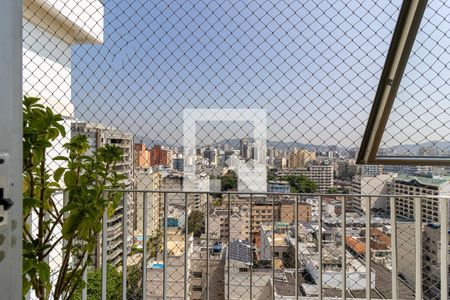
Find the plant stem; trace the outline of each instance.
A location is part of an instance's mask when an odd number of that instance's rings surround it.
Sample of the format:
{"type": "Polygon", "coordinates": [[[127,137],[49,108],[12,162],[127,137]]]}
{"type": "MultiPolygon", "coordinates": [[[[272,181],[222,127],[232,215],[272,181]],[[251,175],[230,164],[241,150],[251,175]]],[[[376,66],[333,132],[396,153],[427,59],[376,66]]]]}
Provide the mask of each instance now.
{"type": "Polygon", "coordinates": [[[63,291],[64,278],[67,271],[68,264],[70,256],[71,256],[71,252],[73,241],[73,235],[68,241],[67,248],[66,246],[66,250],[64,253],[63,263],[62,263],[58,276],[57,282],[55,286],[54,299],[58,300],[61,296],[63,291]]]}
{"type": "MultiPolygon", "coordinates": [[[[44,261],[45,257],[42,250],[44,239],[44,224],[45,208],[44,210],[45,202],[45,193],[46,187],[45,174],[46,176],[45,169],[45,147],[42,151],[43,158],[40,164],[40,186],[41,184],[40,191],[39,199],[40,205],[39,204],[38,225],[38,237],[37,235],[38,243],[38,247],[37,258],[39,263],[44,261]]],[[[39,298],[44,300],[45,294],[45,284],[40,277],[39,280],[39,298]]]]}
{"type": "MultiPolygon", "coordinates": [[[[86,268],[88,263],[86,261],[82,268],[80,273],[78,275],[75,282],[72,287],[69,293],[66,298],[67,299],[71,299],[72,296],[78,286],[81,279],[86,268]]],[[[84,251],[83,253],[83,257],[85,255],[86,251],[84,251]]],[[[75,268],[76,270],[79,266],[79,263],[76,268],[75,268]]],[[[68,280],[69,282],[74,279],[70,278],[72,279],[68,280]]],[[[81,262],[84,259],[80,259],[81,262]]],[[[74,274],[73,272],[72,274],[74,274]]]]}

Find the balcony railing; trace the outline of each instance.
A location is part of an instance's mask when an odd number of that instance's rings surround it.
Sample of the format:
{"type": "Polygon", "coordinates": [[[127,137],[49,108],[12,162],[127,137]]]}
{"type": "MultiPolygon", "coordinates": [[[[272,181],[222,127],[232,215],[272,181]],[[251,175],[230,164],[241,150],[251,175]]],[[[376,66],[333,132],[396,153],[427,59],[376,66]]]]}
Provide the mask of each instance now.
{"type": "MultiPolygon", "coordinates": [[[[440,267],[440,274],[431,274],[427,270],[438,270],[439,266],[431,264],[423,258],[428,252],[424,237],[426,225],[438,231],[439,245],[449,245],[448,217],[450,196],[414,195],[414,219],[406,219],[397,215],[395,199],[411,198],[410,195],[313,194],[255,193],[223,192],[219,193],[147,190],[124,190],[124,200],[133,198],[126,194],[143,194],[142,207],[137,206],[135,210],[142,210],[142,219],[134,221],[142,223],[142,233],[130,228],[128,205],[123,205],[122,232],[122,264],[118,266],[122,275],[122,299],[324,299],[448,299],[448,268],[440,267]],[[140,264],[142,272],[141,278],[132,284],[141,290],[138,297],[127,291],[128,282],[127,269],[130,265],[130,240],[137,244],[137,236],[141,237],[139,242],[142,248],[140,264]],[[155,207],[148,203],[156,199],[162,199],[163,215],[154,225],[161,233],[161,247],[151,253],[148,243],[149,207],[155,207]],[[189,214],[194,203],[189,194],[206,195],[206,204],[198,209],[204,214],[204,228],[193,236],[189,219],[189,214]],[[422,222],[422,199],[439,198],[439,219],[442,226],[435,224],[428,225],[422,222]],[[177,208],[182,208],[181,221],[171,229],[169,212],[173,195],[183,195],[185,203],[176,203],[177,208]],[[355,199],[369,209],[374,200],[385,198],[388,210],[379,211],[365,209],[353,213],[355,199]],[[268,207],[272,207],[270,221],[256,224],[257,215],[265,213],[268,207]],[[399,267],[400,260],[402,268],[408,266],[414,269],[413,278],[408,278],[399,267]],[[408,244],[404,243],[404,238],[408,233],[415,238],[408,244]],[[235,220],[229,217],[237,213],[240,206],[241,218],[235,220]],[[424,282],[426,276],[428,280],[435,280],[431,286],[426,286],[424,282]],[[225,216],[216,219],[215,209],[225,216]],[[431,296],[437,289],[441,298],[431,296]],[[163,197],[150,197],[158,193],[163,197]],[[258,232],[251,228],[260,228],[258,232]]],[[[101,266],[102,274],[101,293],[98,298],[107,299],[107,244],[108,222],[106,213],[103,218],[103,226],[101,242],[101,266]]],[[[449,266],[449,247],[440,247],[436,257],[441,266],[449,266]]],[[[85,288],[81,298],[89,297],[85,288]]]]}

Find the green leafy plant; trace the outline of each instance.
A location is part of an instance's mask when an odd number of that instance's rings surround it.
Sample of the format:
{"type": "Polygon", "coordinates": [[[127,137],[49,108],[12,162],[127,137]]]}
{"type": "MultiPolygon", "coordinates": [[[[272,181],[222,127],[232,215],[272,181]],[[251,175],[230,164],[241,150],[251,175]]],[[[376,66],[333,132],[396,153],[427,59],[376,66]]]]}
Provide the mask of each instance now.
{"type": "Polygon", "coordinates": [[[194,210],[189,214],[188,219],[188,232],[193,234],[194,237],[200,237],[203,232],[204,234],[205,230],[205,214],[202,212],[198,210],[194,210]]]}
{"type": "Polygon", "coordinates": [[[63,146],[68,152],[68,156],[49,157],[47,152],[55,141],[66,134],[62,123],[62,116],[38,103],[40,98],[24,97],[23,106],[23,209],[23,295],[27,295],[31,288],[39,299],[48,299],[51,292],[54,299],[71,299],[78,287],[83,286],[82,275],[89,263],[97,241],[97,237],[101,230],[101,221],[105,209],[110,217],[122,198],[122,193],[107,190],[124,188],[124,180],[128,177],[115,171],[115,165],[122,160],[122,150],[115,146],[107,145],[94,151],[92,155],[87,155],[89,144],[86,136],[76,136],[63,146]],[[62,241],[64,245],[62,256],[62,263],[57,270],[51,270],[48,263],[49,255],[62,241]],[[55,194],[62,191],[67,194],[67,203],[56,203],[55,194]],[[53,171],[49,166],[52,160],[59,162],[61,166],[53,171]],[[51,271],[58,275],[56,280],[50,280],[51,271]],[[60,235],[56,235],[58,230],[62,231],[60,235]]]}
{"type": "MultiPolygon", "coordinates": [[[[108,300],[114,300],[119,299],[122,295],[122,275],[115,267],[108,263],[107,267],[106,278],[107,276],[106,287],[106,295],[108,300]]],[[[88,271],[87,288],[87,295],[88,299],[100,299],[101,297],[102,272],[101,269],[94,270],[88,271]]],[[[79,286],[73,296],[73,300],[81,300],[82,288],[79,286]]]]}

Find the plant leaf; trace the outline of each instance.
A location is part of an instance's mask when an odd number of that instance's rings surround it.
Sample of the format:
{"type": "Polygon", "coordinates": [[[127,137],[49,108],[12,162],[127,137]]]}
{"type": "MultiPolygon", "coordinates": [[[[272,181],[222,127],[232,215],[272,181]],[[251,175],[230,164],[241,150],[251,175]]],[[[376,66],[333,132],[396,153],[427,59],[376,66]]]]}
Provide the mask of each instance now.
{"type": "Polygon", "coordinates": [[[54,173],[53,177],[56,182],[59,182],[65,170],[65,168],[63,167],[59,167],[61,168],[56,169],[54,173]]]}
{"type": "Polygon", "coordinates": [[[42,282],[48,282],[50,278],[50,269],[49,265],[45,262],[42,261],[38,263],[37,268],[39,276],[42,282]]]}

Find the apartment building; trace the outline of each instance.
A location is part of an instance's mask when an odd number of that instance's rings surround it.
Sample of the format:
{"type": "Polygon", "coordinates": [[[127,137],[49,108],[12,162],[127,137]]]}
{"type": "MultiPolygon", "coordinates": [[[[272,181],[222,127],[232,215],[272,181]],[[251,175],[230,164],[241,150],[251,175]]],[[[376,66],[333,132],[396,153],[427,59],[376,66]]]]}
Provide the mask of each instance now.
{"type": "MultiPolygon", "coordinates": [[[[380,174],[378,175],[368,176],[358,175],[353,177],[352,184],[352,194],[371,195],[386,195],[388,192],[388,182],[392,181],[396,174],[380,174]]],[[[386,197],[377,196],[370,198],[370,207],[369,204],[369,198],[365,197],[352,197],[351,199],[350,206],[352,210],[361,214],[364,214],[370,211],[382,211],[387,212],[389,199],[386,197]]]]}
{"type": "Polygon", "coordinates": [[[234,240],[242,240],[249,239],[249,226],[250,222],[249,215],[249,211],[248,207],[244,206],[239,207],[235,206],[230,209],[230,215],[228,215],[228,208],[215,207],[210,210],[208,223],[209,233],[212,239],[219,239],[224,241],[229,239],[234,240]]]}
{"type": "MultiPolygon", "coordinates": [[[[434,299],[440,299],[440,292],[441,278],[440,274],[442,266],[440,261],[441,245],[441,226],[438,224],[428,224],[423,227],[422,234],[422,271],[423,299],[429,300],[434,299]]],[[[398,267],[399,273],[410,286],[415,286],[416,282],[416,266],[415,245],[415,222],[412,220],[408,221],[399,222],[397,226],[398,267]]],[[[450,243],[447,246],[449,256],[450,254],[450,243]]],[[[450,241],[450,230],[448,230],[448,240],[450,241]]],[[[447,266],[450,275],[450,262],[447,266]]],[[[450,280],[448,284],[450,285],[450,280]]]]}
{"type": "Polygon", "coordinates": [[[279,193],[290,193],[290,186],[288,182],[287,181],[275,180],[270,180],[272,181],[268,181],[267,187],[268,186],[267,190],[268,192],[279,193]]]}
{"type": "Polygon", "coordinates": [[[150,165],[153,166],[161,166],[159,165],[165,166],[170,165],[172,160],[172,150],[168,149],[164,149],[161,145],[155,145],[149,150],[150,156],[150,165]]]}
{"type": "Polygon", "coordinates": [[[335,161],[335,171],[336,178],[338,178],[342,180],[350,180],[356,175],[357,171],[357,166],[354,159],[348,159],[350,160],[345,159],[347,160],[339,160],[335,161]]]}
{"type": "MultiPolygon", "coordinates": [[[[280,203],[280,221],[285,223],[294,224],[296,216],[295,213],[295,200],[282,199],[280,203]]],[[[298,202],[297,205],[297,212],[298,222],[310,222],[312,218],[312,205],[308,203],[304,202],[298,202]]]]}
{"type": "Polygon", "coordinates": [[[251,247],[251,243],[245,240],[241,241],[231,241],[226,250],[227,259],[225,259],[225,299],[238,300],[247,299],[251,299],[250,294],[251,293],[253,299],[265,299],[269,300],[271,295],[271,290],[270,280],[272,277],[272,271],[265,269],[252,269],[252,272],[250,276],[250,268],[253,264],[253,260],[251,247]],[[250,284],[252,290],[250,293],[250,284]]]}
{"type": "MultiPolygon", "coordinates": [[[[103,124],[82,122],[72,122],[71,131],[72,136],[79,135],[87,136],[90,147],[86,155],[92,155],[95,150],[107,144],[117,146],[121,148],[123,152],[123,157],[122,162],[117,163],[115,167],[116,171],[126,175],[129,179],[126,183],[126,187],[131,189],[133,187],[132,183],[133,173],[133,135],[128,133],[123,132],[117,129],[107,127],[103,124]]],[[[124,205],[123,201],[117,207],[115,212],[108,220],[107,227],[108,261],[114,264],[119,264],[122,256],[122,241],[123,239],[122,226],[124,219],[124,205]]],[[[132,236],[133,232],[134,216],[134,198],[132,193],[126,193],[127,216],[128,234],[128,247],[131,247],[133,240],[132,236]]],[[[100,249],[95,260],[98,262],[100,258],[100,249]]]]}
{"type": "MultiPolygon", "coordinates": [[[[450,273],[450,259],[447,260],[449,262],[447,266],[443,266],[441,263],[441,258],[440,254],[442,245],[440,236],[441,226],[434,224],[430,224],[424,227],[423,236],[423,288],[426,299],[438,299],[440,295],[441,278],[440,273],[442,268],[446,268],[449,275],[450,273]]],[[[450,258],[450,242],[446,245],[443,246],[447,248],[447,256],[450,258]]],[[[448,231],[448,236],[447,240],[450,241],[450,229],[448,231]]],[[[447,284],[450,287],[450,278],[447,284]]],[[[450,299],[450,290],[447,298],[450,299]]]]}
{"type": "Polygon", "coordinates": [[[304,168],[308,162],[316,160],[316,152],[314,151],[310,151],[305,149],[301,149],[295,148],[294,150],[290,152],[289,156],[288,165],[289,168],[304,168]]]}
{"type": "MultiPolygon", "coordinates": [[[[450,182],[448,178],[433,178],[417,176],[399,175],[389,186],[389,193],[395,195],[411,195],[411,197],[395,197],[396,211],[398,217],[403,217],[409,219],[414,219],[414,199],[423,195],[435,196],[444,195],[448,195],[450,191],[450,182]]],[[[439,198],[437,198],[421,198],[422,208],[422,221],[429,223],[439,223],[440,221],[439,210],[440,202],[439,198]]]]}
{"type": "MultiPolygon", "coordinates": [[[[260,236],[260,229],[262,224],[276,222],[274,223],[290,225],[294,223],[295,219],[295,200],[281,197],[261,197],[253,196],[251,206],[250,203],[250,197],[241,196],[235,197],[230,200],[232,207],[239,207],[240,210],[251,210],[251,220],[250,224],[252,237],[260,236]]],[[[298,218],[299,222],[309,222],[313,217],[313,207],[310,203],[304,202],[298,202],[298,218]]],[[[226,208],[227,203],[223,203],[222,208],[226,208]]],[[[241,223],[245,224],[244,219],[239,220],[241,223]]],[[[249,218],[250,216],[250,212],[248,212],[249,218]]]]}
{"type": "Polygon", "coordinates": [[[206,247],[206,240],[201,240],[201,244],[195,244],[191,260],[191,268],[189,278],[190,289],[189,294],[190,299],[206,299],[208,294],[210,299],[224,300],[224,283],[225,261],[224,263],[225,256],[224,251],[212,252],[210,247],[206,247]],[[209,260],[207,263],[207,256],[209,252],[209,260]]]}
{"type": "Polygon", "coordinates": [[[384,166],[378,165],[360,165],[358,166],[359,174],[361,174],[363,176],[376,176],[382,174],[384,171],[384,166]]]}
{"type": "Polygon", "coordinates": [[[271,261],[274,259],[282,259],[288,252],[289,248],[288,239],[285,232],[288,228],[280,228],[278,227],[272,228],[272,225],[268,224],[262,224],[260,231],[260,236],[259,259],[265,261],[271,261]]]}
{"type": "MultiPolygon", "coordinates": [[[[155,234],[161,226],[161,219],[162,215],[159,213],[163,210],[161,208],[163,205],[163,196],[159,193],[146,193],[147,223],[147,231],[149,235],[155,234]]],[[[160,172],[146,171],[137,171],[134,175],[134,185],[136,190],[160,190],[162,185],[162,177],[160,172]]],[[[143,235],[144,199],[144,193],[135,193],[135,207],[134,209],[136,213],[134,227],[136,231],[135,233],[139,235],[143,235]]]]}
{"type": "Polygon", "coordinates": [[[142,168],[149,168],[151,165],[151,158],[150,151],[145,147],[147,146],[143,143],[138,143],[140,144],[134,144],[134,165],[135,169],[142,168]]]}

